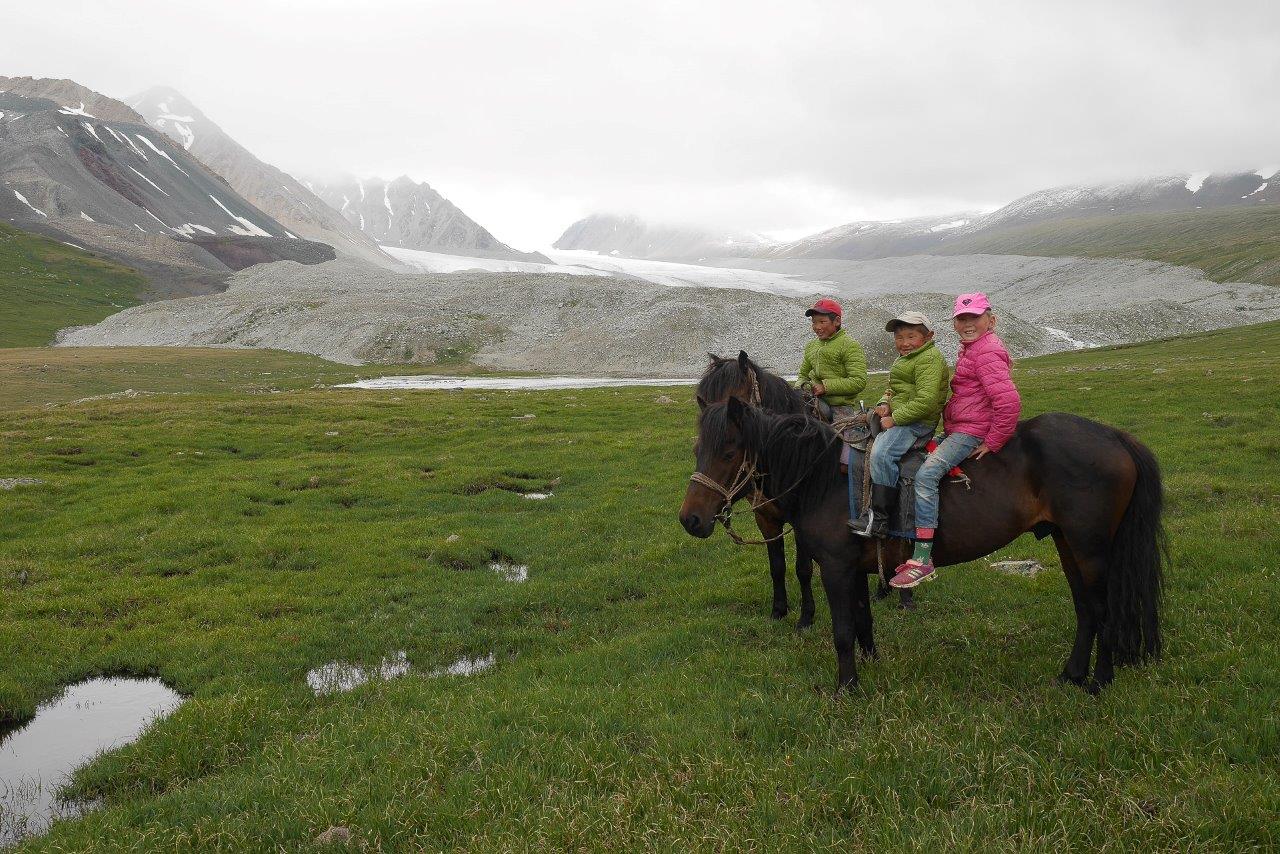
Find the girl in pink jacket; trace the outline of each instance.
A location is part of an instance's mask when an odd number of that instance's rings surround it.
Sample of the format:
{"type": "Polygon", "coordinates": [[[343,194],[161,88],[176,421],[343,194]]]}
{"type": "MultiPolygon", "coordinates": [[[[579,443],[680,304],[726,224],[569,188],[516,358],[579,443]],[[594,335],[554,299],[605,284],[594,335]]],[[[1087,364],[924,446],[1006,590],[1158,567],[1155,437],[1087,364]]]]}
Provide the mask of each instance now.
{"type": "Polygon", "coordinates": [[[980,459],[988,453],[998,453],[1014,434],[1020,414],[1021,403],[1019,394],[1011,378],[1011,360],[1003,342],[995,333],[996,320],[986,294],[979,292],[957,296],[953,313],[953,326],[960,339],[961,345],[951,385],[952,395],[943,413],[944,438],[918,471],[914,484],[916,499],[916,540],[912,558],[899,566],[890,584],[899,588],[910,588],[937,576],[931,555],[939,508],[938,489],[942,476],[966,459],[980,459]]]}

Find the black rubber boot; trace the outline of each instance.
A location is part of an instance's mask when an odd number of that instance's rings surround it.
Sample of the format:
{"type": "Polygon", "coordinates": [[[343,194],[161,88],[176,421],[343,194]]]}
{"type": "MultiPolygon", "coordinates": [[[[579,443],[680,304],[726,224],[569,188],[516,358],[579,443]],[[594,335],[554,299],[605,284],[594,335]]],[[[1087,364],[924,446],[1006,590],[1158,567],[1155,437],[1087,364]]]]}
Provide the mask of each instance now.
{"type": "Polygon", "coordinates": [[[870,538],[887,538],[891,510],[898,503],[899,487],[888,487],[873,483],[870,507],[864,509],[857,519],[849,523],[854,533],[860,536],[870,538]]]}

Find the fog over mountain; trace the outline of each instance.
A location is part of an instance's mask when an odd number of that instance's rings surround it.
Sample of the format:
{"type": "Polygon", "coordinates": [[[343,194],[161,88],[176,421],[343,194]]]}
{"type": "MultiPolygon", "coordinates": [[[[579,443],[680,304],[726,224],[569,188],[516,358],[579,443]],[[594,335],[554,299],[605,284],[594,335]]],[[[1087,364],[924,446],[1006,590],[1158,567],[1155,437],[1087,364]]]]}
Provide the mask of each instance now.
{"type": "Polygon", "coordinates": [[[939,4],[779,3],[715,0],[704,3],[443,2],[420,7],[391,2],[300,7],[284,0],[229,0],[215,17],[193,7],[137,0],[124,15],[112,4],[19,4],[4,13],[5,73],[74,79],[98,91],[125,94],[165,81],[186,94],[246,149],[292,175],[342,169],[358,175],[406,176],[429,184],[496,235],[521,251],[549,245],[569,224],[599,211],[632,212],[648,222],[698,223],[711,230],[797,236],[856,221],[898,219],[991,209],[1046,187],[1090,185],[1195,171],[1247,172],[1275,160],[1280,147],[1278,122],[1280,17],[1271,1],[1227,0],[1221,2],[1027,3],[998,0],[939,4]]]}

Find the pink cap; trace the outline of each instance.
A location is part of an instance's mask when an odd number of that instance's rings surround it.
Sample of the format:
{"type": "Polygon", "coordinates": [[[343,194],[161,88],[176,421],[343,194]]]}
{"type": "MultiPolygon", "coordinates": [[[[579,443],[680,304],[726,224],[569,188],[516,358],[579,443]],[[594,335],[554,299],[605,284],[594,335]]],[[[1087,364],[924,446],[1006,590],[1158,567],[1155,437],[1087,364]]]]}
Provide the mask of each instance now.
{"type": "Polygon", "coordinates": [[[991,305],[985,293],[981,292],[961,294],[956,298],[953,313],[953,317],[965,314],[972,314],[979,315],[991,309],[991,305]]]}

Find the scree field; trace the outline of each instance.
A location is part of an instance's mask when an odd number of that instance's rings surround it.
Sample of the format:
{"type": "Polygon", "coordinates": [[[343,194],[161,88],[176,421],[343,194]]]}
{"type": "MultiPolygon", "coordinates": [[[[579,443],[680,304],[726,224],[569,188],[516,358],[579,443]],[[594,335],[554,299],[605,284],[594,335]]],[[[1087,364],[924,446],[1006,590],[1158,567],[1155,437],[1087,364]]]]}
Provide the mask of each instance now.
{"type": "Polygon", "coordinates": [[[367,392],[320,387],[358,373],[302,357],[244,352],[11,350],[0,361],[0,477],[39,480],[0,493],[0,720],[22,722],[63,685],[94,674],[157,675],[191,699],[134,744],[99,758],[76,774],[70,795],[101,800],[102,808],[21,845],[21,851],[297,850],[333,824],[350,828],[350,846],[368,850],[656,849],[661,850],[1265,850],[1280,845],[1280,586],[1276,520],[1280,510],[1280,324],[1136,346],[1026,360],[1016,370],[1027,414],[1072,410],[1134,432],[1156,451],[1164,468],[1173,561],[1167,572],[1165,660],[1120,674],[1099,698],[1055,683],[1075,626],[1068,591],[1051,546],[1023,536],[999,556],[1038,559],[1051,570],[1033,578],[1003,576],[982,561],[951,569],[919,592],[917,613],[874,606],[881,659],[861,665],[862,687],[837,700],[826,603],[809,633],[768,617],[769,582],[761,551],[689,538],[675,520],[691,467],[696,411],[689,388],[537,392],[367,392]],[[333,660],[368,666],[404,650],[411,674],[320,697],[307,688],[306,672],[333,660]],[[470,675],[431,675],[459,659],[494,656],[493,667],[470,675]],[[492,562],[529,566],[523,584],[490,569],[492,562]],[[123,388],[162,394],[100,398],[123,388]]]}

